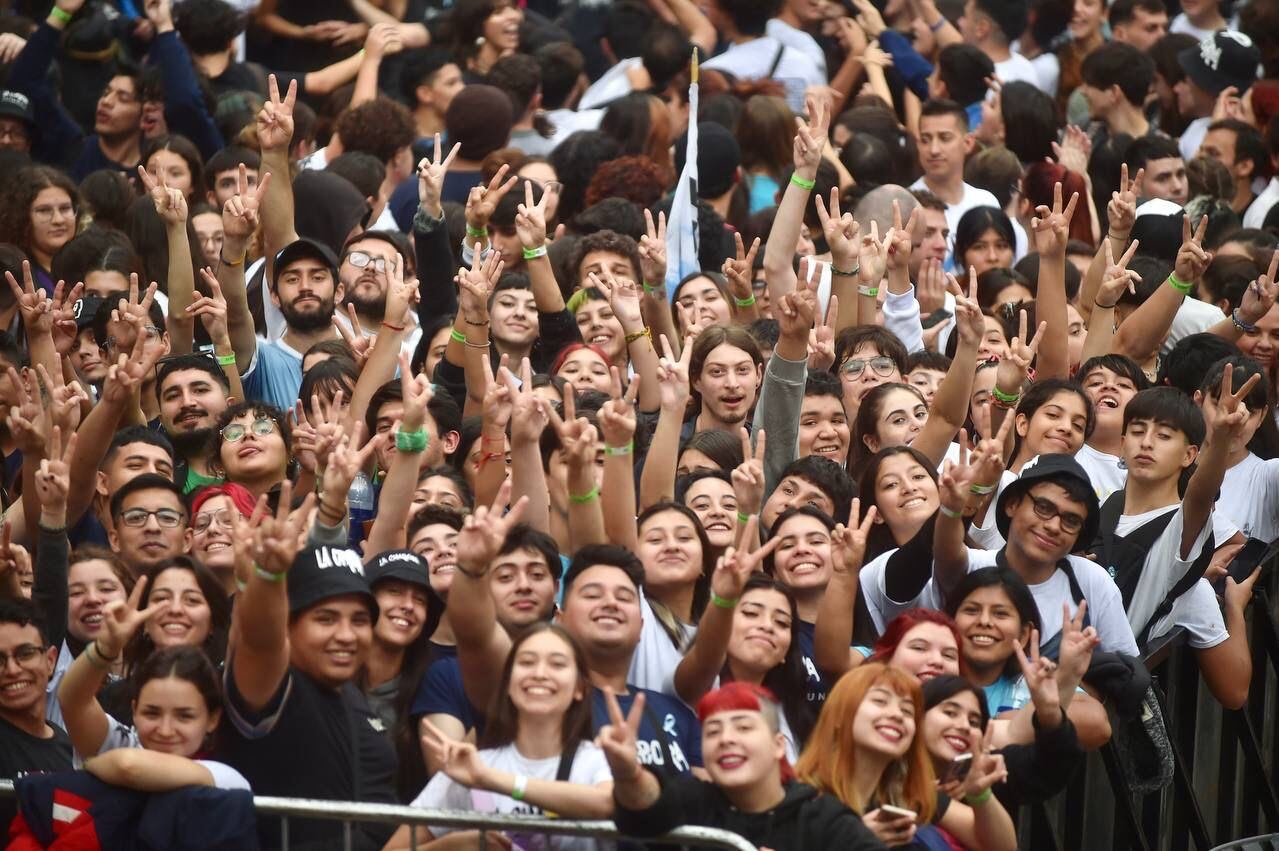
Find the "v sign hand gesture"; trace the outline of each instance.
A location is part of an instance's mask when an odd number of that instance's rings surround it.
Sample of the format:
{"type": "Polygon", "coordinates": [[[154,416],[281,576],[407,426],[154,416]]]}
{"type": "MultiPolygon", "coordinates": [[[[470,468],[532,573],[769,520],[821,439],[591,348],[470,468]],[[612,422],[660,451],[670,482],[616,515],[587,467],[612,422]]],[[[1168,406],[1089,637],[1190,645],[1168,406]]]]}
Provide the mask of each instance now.
{"type": "Polygon", "coordinates": [[[1140,282],[1140,276],[1137,272],[1127,269],[1127,264],[1131,260],[1140,244],[1139,240],[1134,240],[1117,262],[1114,258],[1114,252],[1108,239],[1104,248],[1107,265],[1095,298],[1096,306],[1103,309],[1112,309],[1117,305],[1125,290],[1136,295],[1135,285],[1140,282]]]}
{"type": "Polygon", "coordinates": [[[1069,238],[1070,224],[1079,200],[1079,193],[1073,193],[1069,202],[1063,207],[1063,190],[1060,182],[1054,185],[1054,198],[1052,208],[1040,205],[1031,221],[1036,247],[1042,257],[1058,260],[1064,260],[1067,245],[1069,238]]]}
{"type": "Polygon", "coordinates": [[[765,558],[776,549],[781,539],[775,536],[763,545],[751,551],[750,546],[757,540],[758,514],[752,514],[743,529],[742,548],[729,546],[719,559],[711,577],[711,591],[724,605],[735,604],[740,598],[751,575],[762,570],[765,558]]]}
{"type": "Polygon", "coordinates": [[[610,723],[600,729],[594,742],[604,753],[614,779],[623,782],[634,781],[645,770],[639,762],[637,740],[643,716],[645,696],[642,692],[637,693],[629,712],[624,716],[612,687],[605,686],[603,690],[610,723]]]}
{"type": "Polygon", "coordinates": [[[139,611],[139,607],[148,579],[144,576],[139,578],[126,602],[117,601],[106,606],[104,621],[104,634],[98,638],[99,649],[105,657],[118,657],[138,628],[167,608],[165,604],[157,603],[139,611]]]}
{"type": "Polygon", "coordinates": [[[276,77],[272,74],[268,79],[268,88],[269,98],[258,114],[256,127],[259,144],[264,155],[270,153],[287,152],[292,140],[294,129],[293,111],[297,96],[297,79],[291,80],[285,97],[281,99],[276,77]]]}
{"type": "Polygon", "coordinates": [[[1213,258],[1213,253],[1204,249],[1203,245],[1208,223],[1208,215],[1201,216],[1197,229],[1192,232],[1189,216],[1185,215],[1183,219],[1183,242],[1177,254],[1175,262],[1174,275],[1182,285],[1190,285],[1200,280],[1213,258]]]}
{"type": "Polygon", "coordinates": [[[1001,391],[1017,394],[1026,380],[1047,326],[1047,321],[1040,322],[1033,337],[1027,337],[1027,315],[1025,310],[1020,310],[1019,333],[1010,343],[1008,356],[1000,361],[997,371],[997,386],[1001,391]]]}
{"type": "Polygon", "coordinates": [[[446,157],[442,157],[440,133],[435,133],[433,158],[423,158],[418,164],[419,196],[421,208],[432,218],[440,219],[443,215],[441,203],[443,183],[448,171],[460,149],[460,143],[455,143],[446,157]]]}
{"type": "Polygon", "coordinates": [[[259,212],[272,176],[269,172],[262,172],[256,185],[250,189],[246,167],[243,163],[239,166],[237,180],[237,192],[225,202],[222,213],[224,234],[224,255],[229,247],[232,256],[242,256],[259,223],[259,212]]]}
{"type": "Polygon", "coordinates": [[[817,194],[814,199],[822,230],[831,251],[833,268],[851,271],[856,270],[860,249],[860,226],[855,220],[850,212],[841,212],[838,187],[832,187],[830,195],[829,211],[821,196],[817,194]]]}
{"type": "Polygon", "coordinates": [[[794,163],[796,175],[806,180],[814,179],[826,145],[830,122],[829,108],[824,99],[810,94],[806,98],[807,122],[802,118],[796,117],[797,131],[794,141],[794,163]]]}
{"type": "Polygon", "coordinates": [[[145,189],[151,198],[157,213],[169,229],[185,227],[188,211],[186,197],[182,191],[168,186],[163,174],[153,176],[144,166],[138,165],[138,174],[145,189]]]}
{"type": "Polygon", "coordinates": [[[1107,208],[1107,215],[1109,223],[1108,237],[1123,242],[1127,240],[1135,222],[1137,199],[1141,191],[1144,178],[1144,169],[1139,169],[1130,182],[1127,164],[1122,164],[1119,189],[1113,192],[1107,208]]]}

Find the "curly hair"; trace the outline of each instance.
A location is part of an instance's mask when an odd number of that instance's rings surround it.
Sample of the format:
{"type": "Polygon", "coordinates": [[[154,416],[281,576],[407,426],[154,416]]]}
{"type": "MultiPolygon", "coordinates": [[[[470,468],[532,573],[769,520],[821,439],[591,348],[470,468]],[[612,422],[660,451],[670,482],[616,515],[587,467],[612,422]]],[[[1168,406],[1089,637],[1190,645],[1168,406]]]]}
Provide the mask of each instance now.
{"type": "Polygon", "coordinates": [[[19,171],[8,188],[4,191],[0,205],[0,241],[9,242],[30,254],[33,230],[32,226],[31,207],[40,192],[51,187],[65,190],[74,208],[79,209],[79,196],[76,186],[63,171],[48,166],[31,165],[19,171]]]}
{"type": "Polygon", "coordinates": [[[405,106],[385,97],[380,97],[343,112],[338,118],[335,129],[342,142],[345,151],[359,151],[371,154],[383,163],[388,163],[404,148],[411,146],[416,137],[416,126],[412,115],[405,106]]]}
{"type": "Polygon", "coordinates": [[[581,265],[588,254],[595,252],[610,252],[626,258],[630,261],[637,281],[641,278],[641,260],[636,241],[630,237],[608,230],[603,230],[580,238],[570,258],[569,268],[576,277],[581,278],[581,265]]]}
{"type": "Polygon", "coordinates": [[[619,158],[603,164],[595,173],[586,189],[585,202],[587,208],[606,199],[617,197],[647,207],[657,202],[665,193],[667,185],[667,173],[663,168],[646,156],[634,155],[619,158]]]}

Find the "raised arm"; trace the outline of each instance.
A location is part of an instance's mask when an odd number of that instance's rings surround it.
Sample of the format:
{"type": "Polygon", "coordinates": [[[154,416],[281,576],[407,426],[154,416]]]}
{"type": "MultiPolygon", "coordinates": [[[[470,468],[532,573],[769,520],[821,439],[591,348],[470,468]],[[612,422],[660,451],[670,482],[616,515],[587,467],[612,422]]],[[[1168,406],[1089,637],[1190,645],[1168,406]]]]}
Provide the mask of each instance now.
{"type": "Polygon", "coordinates": [[[1267,272],[1251,282],[1245,290],[1239,307],[1234,310],[1230,316],[1208,329],[1209,332],[1235,343],[1244,335],[1245,331],[1255,331],[1255,326],[1269,311],[1274,304],[1279,293],[1279,280],[1276,275],[1279,270],[1279,251],[1273,251],[1267,272]]]}
{"type": "Polygon", "coordinates": [[[601,493],[606,539],[633,552],[637,550],[636,503],[636,490],[633,464],[636,423],[635,402],[641,379],[636,375],[624,394],[618,368],[610,367],[612,386],[612,398],[601,407],[598,414],[599,427],[604,444],[605,457],[601,493]]]}
{"type": "Polygon", "coordinates": [[[165,227],[168,255],[167,282],[168,308],[167,323],[173,354],[186,354],[192,352],[195,320],[188,310],[194,299],[195,286],[191,251],[186,229],[188,213],[185,195],[181,190],[169,188],[163,175],[153,176],[140,164],[138,172],[141,181],[165,227]]]}
{"type": "Polygon", "coordinates": [[[1161,286],[1122,323],[1116,333],[1112,348],[1115,352],[1127,355],[1141,364],[1158,350],[1186,296],[1200,279],[1212,260],[1213,254],[1202,247],[1208,221],[1207,216],[1201,218],[1197,229],[1192,235],[1189,217],[1183,217],[1183,242],[1177,254],[1174,270],[1167,280],[1165,286],[1161,286]]]}
{"type": "Polygon", "coordinates": [[[238,513],[231,513],[235,531],[234,544],[238,575],[248,575],[248,586],[237,597],[231,642],[235,649],[228,663],[228,676],[233,678],[236,689],[249,709],[263,709],[277,692],[288,671],[290,654],[287,573],[306,537],[307,527],[304,521],[315,505],[315,494],[308,494],[300,509],[291,515],[292,485],[286,480],[280,490],[279,507],[274,517],[268,514],[263,496],[249,521],[241,519],[238,513]]]}
{"type": "Polygon", "coordinates": [[[145,14],[157,32],[151,42],[148,58],[160,68],[164,81],[165,119],[172,130],[186,135],[195,145],[206,160],[223,147],[223,140],[207,108],[205,97],[198,84],[190,54],[174,27],[170,0],[144,0],[145,14]]]}
{"type": "Polygon", "coordinates": [[[290,175],[289,150],[294,132],[293,110],[297,94],[297,81],[290,81],[286,96],[281,99],[276,78],[272,74],[268,80],[269,99],[258,114],[256,127],[261,153],[261,170],[277,177],[269,185],[263,184],[260,209],[266,258],[266,280],[271,280],[274,255],[298,238],[294,221],[294,201],[290,175]]]}
{"type": "Polygon", "coordinates": [[[765,249],[764,266],[771,302],[776,303],[782,296],[794,290],[796,278],[792,264],[800,236],[803,217],[827,140],[830,118],[825,99],[809,95],[806,100],[809,122],[797,118],[797,132],[794,142],[794,173],[785,190],[774,221],[774,226],[765,249]]]}
{"type": "MultiPolygon", "coordinates": [[[[831,187],[829,210],[820,195],[814,197],[824,236],[831,253],[831,296],[846,306],[843,321],[835,323],[833,330],[837,334],[844,328],[859,324],[862,320],[859,314],[862,307],[859,295],[861,288],[858,277],[861,240],[860,227],[850,212],[841,212],[838,187],[831,187]]],[[[874,309],[874,296],[870,296],[872,318],[874,309]]]]}
{"type": "MultiPolygon", "coordinates": [[[[221,254],[215,267],[217,280],[225,296],[227,305],[227,327],[230,344],[236,358],[235,367],[242,373],[247,370],[255,355],[257,342],[254,323],[249,305],[244,270],[248,249],[260,221],[259,212],[267,196],[268,188],[274,179],[270,172],[263,170],[256,186],[249,189],[246,165],[240,164],[238,171],[237,193],[226,201],[222,212],[224,239],[221,254]]],[[[270,287],[269,269],[264,271],[264,287],[270,287]]],[[[287,169],[281,178],[287,182],[287,169]]]]}
{"type": "Polygon", "coordinates": [[[1116,262],[1110,240],[1106,240],[1101,251],[1105,259],[1105,270],[1100,286],[1097,290],[1093,310],[1088,320],[1088,332],[1081,358],[1081,363],[1087,362],[1091,357],[1109,354],[1115,331],[1114,322],[1114,309],[1125,290],[1135,294],[1135,286],[1141,279],[1135,271],[1128,270],[1127,265],[1140,244],[1136,239],[1116,262]]]}
{"type": "Polygon", "coordinates": [[[976,300],[976,276],[970,273],[968,297],[964,297],[955,277],[949,276],[950,288],[955,297],[955,314],[959,336],[955,356],[950,368],[938,388],[925,425],[912,444],[936,464],[941,464],[947,450],[966,419],[976,367],[977,352],[984,332],[984,319],[976,300]]]}
{"type": "Polygon", "coordinates": [[[838,525],[832,535],[832,563],[834,568],[831,580],[819,603],[814,638],[814,661],[818,668],[833,677],[837,677],[861,662],[861,655],[850,650],[853,635],[855,605],[860,585],[860,573],[863,563],[867,538],[877,513],[876,505],[869,506],[863,518],[860,513],[860,499],[853,499],[847,524],[838,525]]]}
{"type": "Polygon", "coordinates": [[[658,387],[658,357],[653,345],[650,329],[645,325],[641,303],[640,283],[627,277],[617,278],[607,269],[599,275],[593,272],[589,276],[590,284],[605,295],[626,336],[626,343],[632,369],[636,375],[642,378],[638,396],[639,410],[647,412],[657,410],[660,405],[660,393],[658,387]]]}
{"type": "Polygon", "coordinates": [[[1182,502],[1183,524],[1180,558],[1190,559],[1192,547],[1209,521],[1224,475],[1231,446],[1241,440],[1249,413],[1242,401],[1261,379],[1260,373],[1251,376],[1234,392],[1233,365],[1228,362],[1224,368],[1220,394],[1215,404],[1204,404],[1202,408],[1207,429],[1205,442],[1198,456],[1195,470],[1186,489],[1182,502]]]}
{"type": "Polygon", "coordinates": [[[513,499],[525,501],[525,522],[532,527],[547,534],[551,532],[549,491],[540,451],[541,435],[549,423],[550,404],[533,392],[531,362],[525,357],[520,364],[518,379],[509,369],[500,369],[498,378],[507,384],[512,398],[510,433],[512,461],[510,478],[513,499]]]}
{"type": "MultiPolygon", "coordinates": [[[[1112,250],[1112,255],[1123,255],[1136,217],[1136,203],[1144,176],[1144,169],[1139,169],[1133,179],[1129,180],[1127,165],[1122,164],[1119,189],[1113,193],[1107,208],[1109,222],[1106,239],[1112,250]]],[[[1107,264],[1103,250],[1100,246],[1085,274],[1078,300],[1078,308],[1084,318],[1088,319],[1096,304],[1099,289],[1107,264]]]]}
{"type": "Polygon", "coordinates": [[[665,500],[673,499],[676,465],[679,449],[680,435],[690,393],[688,373],[692,345],[686,343],[678,359],[674,356],[669,339],[663,334],[659,340],[665,354],[659,362],[658,381],[660,405],[659,414],[640,477],[640,511],[665,500]]]}
{"type": "Polygon", "coordinates": [[[576,416],[574,387],[569,383],[563,390],[563,416],[550,408],[549,412],[552,426],[556,429],[567,470],[568,523],[571,539],[571,549],[574,553],[583,546],[608,542],[603,515],[596,461],[598,442],[598,431],[587,419],[576,416]]]}
{"type": "Polygon", "coordinates": [[[655,805],[661,795],[661,787],[655,776],[642,766],[638,757],[637,737],[643,717],[645,696],[642,692],[636,696],[629,713],[624,716],[611,688],[605,686],[604,692],[610,722],[600,729],[595,741],[604,753],[613,775],[613,794],[619,808],[631,811],[647,810],[655,805]]]}
{"type": "Polygon", "coordinates": [[[1064,208],[1061,183],[1056,183],[1052,208],[1040,205],[1031,221],[1034,240],[1041,259],[1039,267],[1039,280],[1036,292],[1036,316],[1047,323],[1040,348],[1037,366],[1037,378],[1067,378],[1069,374],[1067,301],[1065,291],[1065,256],[1069,235],[1070,223],[1079,202],[1078,193],[1074,193],[1064,208]]]}
{"type": "Polygon", "coordinates": [[[977,731],[971,732],[973,761],[967,777],[960,788],[955,790],[963,799],[964,803],[952,803],[937,823],[958,839],[965,847],[982,849],[986,851],[1016,851],[1017,845],[1016,831],[1011,817],[1000,801],[991,793],[991,786],[1007,780],[1007,771],[1002,756],[992,752],[993,725],[988,724],[984,737],[977,731]]]}
{"type": "Polygon", "coordinates": [[[365,39],[364,47],[358,54],[362,59],[356,74],[355,85],[348,108],[353,108],[376,99],[378,95],[378,78],[384,57],[400,52],[404,47],[398,26],[391,23],[380,23],[370,27],[365,39]]]}

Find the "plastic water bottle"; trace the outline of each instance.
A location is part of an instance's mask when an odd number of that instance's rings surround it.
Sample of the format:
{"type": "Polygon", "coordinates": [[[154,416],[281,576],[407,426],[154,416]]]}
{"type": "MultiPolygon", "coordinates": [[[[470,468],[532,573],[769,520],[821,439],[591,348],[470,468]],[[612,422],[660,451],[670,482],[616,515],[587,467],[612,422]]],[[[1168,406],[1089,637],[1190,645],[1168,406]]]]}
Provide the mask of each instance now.
{"type": "Polygon", "coordinates": [[[363,472],[358,472],[353,480],[348,495],[348,503],[351,521],[350,536],[350,544],[358,549],[365,537],[365,522],[373,520],[375,513],[374,489],[369,479],[363,472]]]}

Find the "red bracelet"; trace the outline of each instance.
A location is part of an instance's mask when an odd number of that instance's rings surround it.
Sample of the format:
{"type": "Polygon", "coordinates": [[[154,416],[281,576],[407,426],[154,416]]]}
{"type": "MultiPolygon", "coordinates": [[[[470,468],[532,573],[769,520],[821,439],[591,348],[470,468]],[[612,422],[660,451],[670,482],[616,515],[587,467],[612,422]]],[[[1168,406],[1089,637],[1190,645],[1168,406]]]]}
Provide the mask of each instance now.
{"type": "Polygon", "coordinates": [[[504,458],[506,454],[503,452],[497,452],[493,453],[484,453],[473,463],[477,472],[481,472],[488,462],[495,459],[504,458]]]}
{"type": "Polygon", "coordinates": [[[385,321],[382,321],[380,324],[385,327],[394,331],[398,332],[402,332],[405,330],[405,326],[397,326],[392,324],[385,321]]]}

